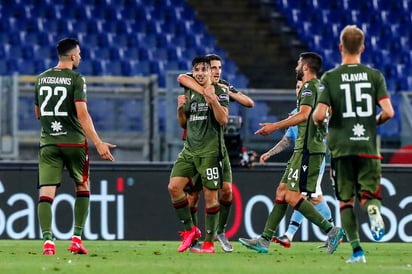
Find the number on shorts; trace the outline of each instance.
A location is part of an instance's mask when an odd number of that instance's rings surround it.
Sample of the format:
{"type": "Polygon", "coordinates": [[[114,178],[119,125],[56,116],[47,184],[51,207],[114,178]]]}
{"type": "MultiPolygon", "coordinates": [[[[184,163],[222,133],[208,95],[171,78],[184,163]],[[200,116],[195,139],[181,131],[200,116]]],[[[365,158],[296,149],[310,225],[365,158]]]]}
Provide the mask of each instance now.
{"type": "Polygon", "coordinates": [[[218,169],[217,167],[212,167],[214,168],[207,168],[206,170],[207,180],[215,180],[219,178],[219,174],[218,169]]]}
{"type": "Polygon", "coordinates": [[[294,179],[296,182],[298,179],[298,169],[296,169],[290,168],[288,175],[288,180],[294,179]]]}

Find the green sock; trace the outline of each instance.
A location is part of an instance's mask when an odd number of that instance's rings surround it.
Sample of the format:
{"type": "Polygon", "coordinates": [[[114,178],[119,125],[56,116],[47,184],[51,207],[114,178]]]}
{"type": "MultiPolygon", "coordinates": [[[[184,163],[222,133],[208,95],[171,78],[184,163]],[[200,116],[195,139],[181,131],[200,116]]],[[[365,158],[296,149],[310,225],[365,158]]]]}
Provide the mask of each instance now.
{"type": "Polygon", "coordinates": [[[320,214],[318,210],[309,202],[306,200],[302,198],[296,205],[293,209],[297,210],[305,217],[311,222],[318,226],[320,228],[325,232],[328,232],[332,226],[332,224],[320,214]]]}
{"type": "Polygon", "coordinates": [[[359,227],[359,225],[358,221],[356,217],[352,206],[346,206],[340,209],[341,219],[342,225],[345,230],[346,236],[351,245],[353,249],[360,247],[359,227]]]}
{"type": "Polygon", "coordinates": [[[41,229],[42,230],[43,240],[53,240],[51,229],[52,219],[52,212],[51,208],[53,200],[53,199],[43,196],[39,198],[38,207],[38,218],[41,229]]]}
{"type": "Polygon", "coordinates": [[[78,191],[76,194],[76,198],[74,208],[74,231],[73,235],[81,237],[83,230],[88,214],[89,210],[90,198],[90,191],[78,191]]]}
{"type": "Polygon", "coordinates": [[[188,204],[187,196],[185,195],[184,197],[178,200],[172,202],[174,208],[177,216],[180,221],[184,226],[185,230],[191,230],[194,224],[191,215],[188,204]]]}
{"type": "Polygon", "coordinates": [[[216,231],[219,219],[219,212],[220,208],[219,204],[209,208],[206,208],[206,220],[205,224],[206,232],[205,241],[212,242],[213,244],[216,233],[216,231]]]}
{"type": "Polygon", "coordinates": [[[285,202],[275,201],[275,204],[266,222],[264,230],[262,234],[262,236],[270,241],[277,229],[279,224],[285,215],[288,207],[288,204],[285,202]]]}
{"type": "Polygon", "coordinates": [[[190,211],[193,223],[196,226],[198,226],[198,220],[197,207],[190,207],[190,211]]]}
{"type": "Polygon", "coordinates": [[[233,201],[228,201],[220,200],[219,222],[218,225],[217,230],[217,234],[219,234],[224,233],[227,225],[228,218],[230,213],[232,202],[233,201]]]}

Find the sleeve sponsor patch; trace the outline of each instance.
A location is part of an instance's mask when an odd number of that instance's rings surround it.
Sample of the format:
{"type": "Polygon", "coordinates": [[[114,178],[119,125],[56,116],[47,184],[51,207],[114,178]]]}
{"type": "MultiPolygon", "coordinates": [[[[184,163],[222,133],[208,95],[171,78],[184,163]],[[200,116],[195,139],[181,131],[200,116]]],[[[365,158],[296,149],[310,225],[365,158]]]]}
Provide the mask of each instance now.
{"type": "Polygon", "coordinates": [[[223,93],[219,95],[219,101],[229,101],[229,95],[227,93],[223,93]]]}
{"type": "Polygon", "coordinates": [[[322,84],[319,85],[319,90],[318,88],[319,92],[323,92],[325,88],[326,87],[322,84]]]}
{"type": "Polygon", "coordinates": [[[312,96],[312,91],[308,89],[304,90],[303,90],[301,94],[301,97],[312,96]]]}

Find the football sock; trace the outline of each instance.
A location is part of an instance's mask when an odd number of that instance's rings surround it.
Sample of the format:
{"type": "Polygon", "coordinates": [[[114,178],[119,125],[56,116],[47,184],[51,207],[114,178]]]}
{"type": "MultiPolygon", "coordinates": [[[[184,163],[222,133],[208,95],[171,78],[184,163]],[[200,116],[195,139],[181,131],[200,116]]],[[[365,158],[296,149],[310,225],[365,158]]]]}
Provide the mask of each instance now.
{"type": "Polygon", "coordinates": [[[331,225],[326,218],[321,215],[311,203],[306,200],[302,198],[301,198],[297,204],[295,205],[294,209],[297,210],[305,217],[311,222],[318,226],[323,231],[327,233],[332,227],[332,223],[331,225]]]}
{"type": "Polygon", "coordinates": [[[313,206],[315,206],[315,207],[322,216],[326,218],[330,223],[331,219],[333,223],[333,221],[330,208],[329,207],[327,204],[327,203],[324,199],[318,204],[313,206]]]}
{"type": "Polygon", "coordinates": [[[292,240],[294,235],[298,229],[303,220],[304,216],[298,211],[294,210],[290,220],[289,227],[288,225],[287,232],[284,234],[288,236],[289,240],[292,240]]]}
{"type": "Polygon", "coordinates": [[[353,206],[349,205],[340,208],[341,219],[342,225],[345,230],[346,236],[352,247],[353,248],[359,247],[360,246],[360,242],[359,231],[358,232],[359,225],[358,221],[354,212],[353,206]]]}
{"type": "Polygon", "coordinates": [[[38,204],[38,218],[41,229],[42,230],[43,240],[53,240],[51,229],[52,219],[52,211],[51,206],[53,202],[53,199],[49,197],[43,196],[42,195],[39,199],[38,204]]]}
{"type": "Polygon", "coordinates": [[[178,200],[172,202],[174,208],[177,216],[180,221],[184,226],[185,230],[191,230],[194,224],[191,215],[188,204],[188,200],[186,194],[185,196],[178,200]]]}
{"type": "Polygon", "coordinates": [[[287,203],[283,201],[276,200],[273,208],[266,222],[264,230],[261,236],[270,241],[274,234],[277,229],[279,224],[285,215],[288,207],[287,203]]]}
{"type": "Polygon", "coordinates": [[[219,234],[225,232],[225,229],[227,225],[227,221],[230,213],[232,202],[233,201],[228,201],[220,200],[219,203],[220,203],[219,220],[218,226],[217,229],[217,234],[219,234]]]}
{"type": "Polygon", "coordinates": [[[219,212],[220,208],[219,204],[209,208],[206,208],[206,220],[205,225],[206,231],[205,242],[207,241],[213,243],[216,233],[217,226],[219,221],[219,212]]]}
{"type": "Polygon", "coordinates": [[[190,207],[190,212],[192,219],[194,225],[197,226],[198,226],[198,216],[197,212],[198,208],[196,207],[190,207]]]}
{"type": "Polygon", "coordinates": [[[77,236],[81,236],[83,231],[84,226],[88,215],[90,200],[90,191],[78,191],[76,194],[76,198],[74,208],[74,235],[77,236]]]}

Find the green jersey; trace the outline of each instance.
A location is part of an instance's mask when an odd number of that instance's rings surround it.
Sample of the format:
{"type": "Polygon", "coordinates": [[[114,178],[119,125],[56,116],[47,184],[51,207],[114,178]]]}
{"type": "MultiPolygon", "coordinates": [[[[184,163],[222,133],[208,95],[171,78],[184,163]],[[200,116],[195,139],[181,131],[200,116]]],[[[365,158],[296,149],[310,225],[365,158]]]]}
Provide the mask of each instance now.
{"type": "Polygon", "coordinates": [[[75,105],[75,101],[87,101],[85,78],[78,73],[70,69],[63,69],[51,68],[38,76],[35,85],[35,103],[40,109],[41,132],[40,141],[40,146],[51,144],[85,144],[85,135],[77,117],[75,105]]]}
{"type": "MultiPolygon", "coordinates": [[[[193,156],[202,157],[208,157],[221,156],[225,148],[224,141],[224,126],[222,126],[217,122],[211,109],[203,96],[191,89],[186,89],[185,93],[188,97],[188,100],[185,105],[185,110],[187,118],[187,134],[184,148],[192,153],[193,156]]],[[[228,107],[229,101],[229,96],[226,91],[217,85],[214,85],[216,94],[219,98],[220,104],[225,107],[228,107]]]]}
{"type": "Polygon", "coordinates": [[[306,150],[310,153],[326,153],[326,146],[324,140],[326,133],[326,129],[316,127],[312,118],[312,114],[314,110],[317,101],[319,86],[319,79],[313,78],[303,84],[299,92],[297,102],[297,110],[300,111],[301,106],[304,105],[310,106],[312,110],[308,120],[301,123],[297,125],[298,129],[298,133],[295,144],[295,150],[299,150],[302,149],[306,150]]]}
{"type": "Polygon", "coordinates": [[[351,155],[355,155],[369,157],[381,157],[377,147],[376,136],[377,125],[376,124],[376,106],[381,99],[388,98],[385,81],[383,75],[377,70],[361,64],[353,64],[351,65],[342,65],[325,73],[321,80],[321,91],[319,101],[331,107],[332,111],[332,115],[329,122],[329,133],[328,142],[331,154],[334,158],[351,155]]]}

